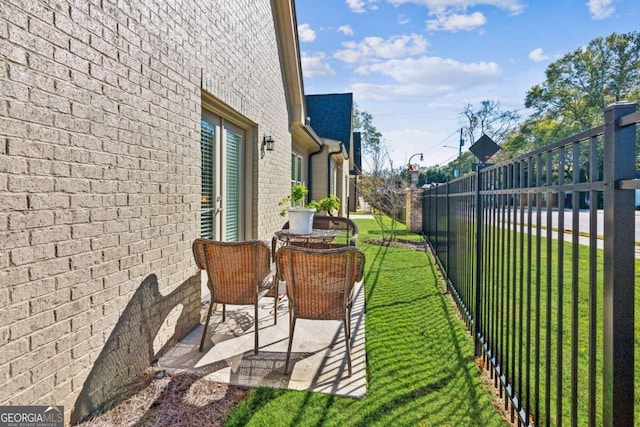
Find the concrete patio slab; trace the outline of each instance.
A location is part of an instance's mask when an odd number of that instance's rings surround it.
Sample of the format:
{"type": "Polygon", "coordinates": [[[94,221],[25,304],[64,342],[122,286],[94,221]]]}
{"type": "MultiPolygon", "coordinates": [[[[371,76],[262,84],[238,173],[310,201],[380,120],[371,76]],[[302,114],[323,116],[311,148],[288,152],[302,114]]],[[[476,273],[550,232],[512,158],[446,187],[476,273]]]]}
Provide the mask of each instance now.
{"type": "Polygon", "coordinates": [[[279,302],[277,324],[273,325],[274,309],[273,298],[263,297],[259,303],[259,353],[254,355],[253,306],[227,306],[226,322],[222,323],[221,304],[211,318],[203,352],[198,350],[203,328],[199,326],[160,359],[159,366],[171,373],[192,372],[203,376],[210,380],[245,387],[266,387],[305,390],[361,398],[365,396],[366,390],[365,322],[364,303],[364,286],[360,282],[355,286],[356,298],[351,317],[352,336],[351,340],[352,376],[347,378],[348,372],[342,321],[316,321],[297,319],[288,376],[283,375],[288,342],[289,324],[288,303],[286,298],[279,302]]]}

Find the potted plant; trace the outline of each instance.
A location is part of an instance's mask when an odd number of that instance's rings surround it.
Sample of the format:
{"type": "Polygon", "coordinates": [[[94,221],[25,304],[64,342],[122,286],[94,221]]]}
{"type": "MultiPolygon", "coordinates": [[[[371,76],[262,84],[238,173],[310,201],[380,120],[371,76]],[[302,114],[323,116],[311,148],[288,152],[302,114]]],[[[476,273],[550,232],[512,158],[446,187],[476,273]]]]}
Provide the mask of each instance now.
{"type": "Polygon", "coordinates": [[[285,216],[288,211],[289,215],[289,228],[292,233],[307,234],[312,232],[313,216],[316,212],[315,208],[304,207],[304,199],[309,189],[303,184],[297,184],[292,187],[291,192],[288,196],[281,201],[279,205],[284,207],[281,212],[281,216],[285,216]],[[288,208],[285,206],[291,204],[288,208]]]}
{"type": "Polygon", "coordinates": [[[340,209],[341,205],[340,199],[336,195],[332,195],[324,198],[317,201],[312,201],[306,206],[316,209],[316,212],[325,212],[327,215],[332,216],[334,211],[338,211],[340,209]]]}

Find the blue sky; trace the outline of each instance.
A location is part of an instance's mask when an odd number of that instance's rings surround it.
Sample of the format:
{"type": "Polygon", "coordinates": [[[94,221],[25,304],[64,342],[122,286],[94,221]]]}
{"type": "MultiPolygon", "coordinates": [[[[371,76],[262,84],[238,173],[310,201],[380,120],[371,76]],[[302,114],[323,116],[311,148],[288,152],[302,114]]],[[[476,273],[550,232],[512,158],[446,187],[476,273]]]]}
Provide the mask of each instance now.
{"type": "Polygon", "coordinates": [[[518,110],[525,117],[524,101],[527,90],[545,80],[545,69],[551,62],[601,36],[636,31],[640,28],[640,0],[296,0],[296,6],[305,92],[309,94],[352,92],[359,108],[373,114],[374,124],[386,140],[394,167],[405,165],[412,154],[424,152],[423,166],[447,163],[457,157],[457,151],[443,145],[458,146],[462,110],[469,103],[477,105],[484,99],[499,101],[503,109],[518,110]]]}

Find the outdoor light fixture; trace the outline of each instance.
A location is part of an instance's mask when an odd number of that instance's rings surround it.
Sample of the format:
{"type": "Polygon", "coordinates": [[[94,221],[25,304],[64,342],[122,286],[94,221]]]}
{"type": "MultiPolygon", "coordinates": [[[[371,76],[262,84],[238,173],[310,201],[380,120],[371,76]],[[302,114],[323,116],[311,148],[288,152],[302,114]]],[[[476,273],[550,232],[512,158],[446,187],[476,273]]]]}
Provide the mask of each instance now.
{"type": "Polygon", "coordinates": [[[411,161],[413,158],[414,157],[419,155],[420,157],[420,161],[422,161],[424,160],[423,155],[423,153],[418,153],[414,154],[410,157],[407,165],[407,169],[411,171],[412,169],[413,171],[413,165],[412,167],[411,161]]]}
{"type": "Polygon", "coordinates": [[[261,158],[263,158],[265,154],[265,150],[269,151],[273,151],[274,150],[275,142],[272,136],[264,135],[261,147],[261,158]]]}

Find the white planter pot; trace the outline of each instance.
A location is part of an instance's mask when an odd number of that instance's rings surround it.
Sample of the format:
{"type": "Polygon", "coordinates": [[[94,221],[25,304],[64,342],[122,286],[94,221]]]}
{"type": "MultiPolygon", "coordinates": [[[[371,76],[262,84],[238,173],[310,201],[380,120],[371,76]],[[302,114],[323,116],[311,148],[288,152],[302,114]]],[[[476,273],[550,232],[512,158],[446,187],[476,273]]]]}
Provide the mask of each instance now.
{"type": "Polygon", "coordinates": [[[310,234],[312,230],[313,221],[313,217],[315,213],[315,209],[301,208],[288,208],[289,218],[289,228],[292,233],[303,234],[310,234]]]}

